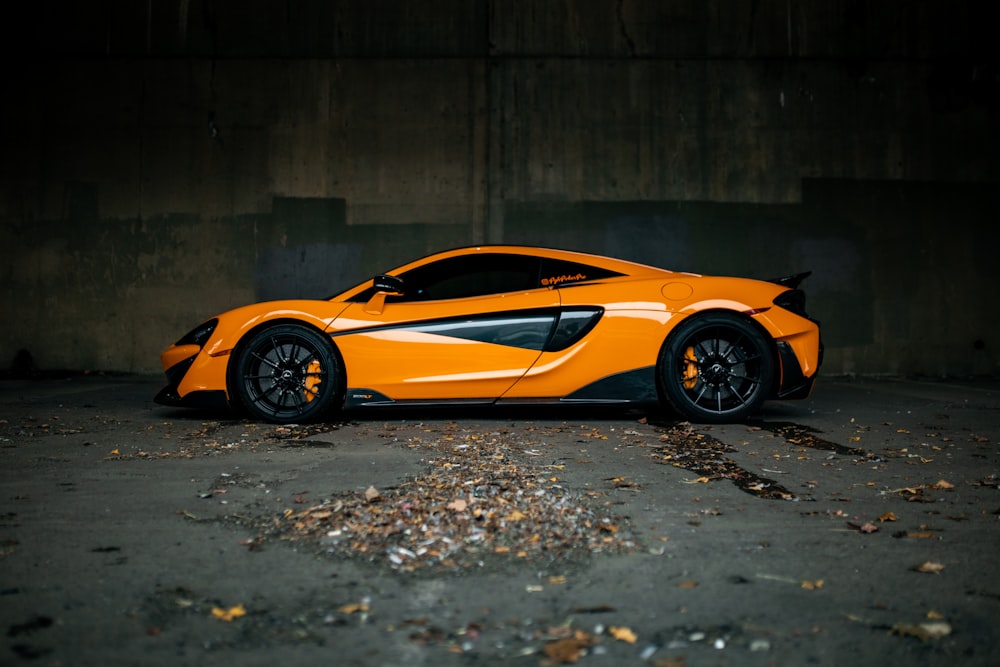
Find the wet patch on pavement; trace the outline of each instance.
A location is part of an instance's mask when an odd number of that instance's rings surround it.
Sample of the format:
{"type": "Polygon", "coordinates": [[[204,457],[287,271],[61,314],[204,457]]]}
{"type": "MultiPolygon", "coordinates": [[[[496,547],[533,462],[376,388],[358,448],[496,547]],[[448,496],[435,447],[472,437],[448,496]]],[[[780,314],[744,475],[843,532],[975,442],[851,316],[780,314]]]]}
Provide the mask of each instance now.
{"type": "Polygon", "coordinates": [[[661,428],[660,445],[653,449],[651,456],[656,462],[685,469],[697,474],[699,478],[689,483],[705,483],[719,479],[727,479],[733,482],[743,491],[762,498],[789,500],[798,499],[793,493],[775,481],[745,470],[726,455],[735,452],[735,448],[707,434],[695,430],[690,424],[682,423],[661,428]]]}
{"type": "Polygon", "coordinates": [[[817,434],[822,432],[813,428],[789,422],[751,421],[747,424],[753,429],[766,430],[782,438],[790,445],[801,446],[819,450],[832,452],[839,455],[853,457],[862,457],[873,460],[879,460],[874,454],[858,448],[849,447],[821,438],[817,434]]]}
{"type": "MultiPolygon", "coordinates": [[[[798,500],[802,499],[776,481],[747,470],[727,456],[738,451],[734,446],[727,444],[686,422],[655,424],[660,432],[660,445],[653,448],[652,458],[659,463],[682,468],[697,474],[699,478],[689,483],[705,483],[719,479],[731,480],[742,491],[761,498],[779,500],[798,500]]],[[[789,422],[754,421],[747,423],[751,431],[766,430],[782,438],[790,445],[828,451],[838,455],[873,461],[880,460],[871,453],[857,448],[848,447],[821,438],[816,435],[820,431],[789,422]]]]}

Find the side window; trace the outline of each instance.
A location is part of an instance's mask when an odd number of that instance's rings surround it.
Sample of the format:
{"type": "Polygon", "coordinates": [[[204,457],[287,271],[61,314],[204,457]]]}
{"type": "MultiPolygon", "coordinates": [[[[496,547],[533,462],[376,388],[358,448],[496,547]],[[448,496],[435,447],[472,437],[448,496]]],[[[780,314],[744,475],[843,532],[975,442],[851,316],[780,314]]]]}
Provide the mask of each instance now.
{"type": "Polygon", "coordinates": [[[414,269],[402,275],[406,288],[406,294],[400,300],[405,302],[464,298],[535,289],[539,287],[539,262],[537,258],[522,255],[482,254],[456,257],[414,269]]]}
{"type": "MultiPolygon", "coordinates": [[[[400,275],[404,282],[406,293],[401,296],[388,296],[387,302],[413,302],[464,298],[571,285],[575,283],[587,282],[625,275],[614,271],[575,262],[513,254],[487,253],[458,256],[442,260],[410,270],[400,275]]],[[[351,302],[366,302],[376,293],[373,286],[352,297],[351,302]]]]}
{"type": "Polygon", "coordinates": [[[546,258],[542,260],[540,285],[547,287],[557,287],[574,283],[594,281],[624,275],[614,271],[574,262],[546,258]]]}
{"type": "MultiPolygon", "coordinates": [[[[539,258],[525,255],[505,255],[497,253],[479,255],[466,255],[446,259],[399,274],[407,288],[404,296],[388,296],[387,302],[433,301],[440,299],[463,299],[469,297],[537,289],[541,286],[539,282],[539,258]]],[[[350,299],[356,302],[365,302],[375,294],[375,288],[369,288],[350,299]]]]}

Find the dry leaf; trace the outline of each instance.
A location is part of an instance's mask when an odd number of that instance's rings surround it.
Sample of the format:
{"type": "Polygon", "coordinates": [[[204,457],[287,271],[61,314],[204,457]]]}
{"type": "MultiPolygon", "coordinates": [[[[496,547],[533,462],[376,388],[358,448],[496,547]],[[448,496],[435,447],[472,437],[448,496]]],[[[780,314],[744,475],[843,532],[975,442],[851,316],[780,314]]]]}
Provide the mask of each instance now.
{"type": "Polygon", "coordinates": [[[459,512],[465,511],[467,508],[467,501],[463,499],[457,499],[447,504],[447,508],[454,511],[459,512]]]}
{"type": "Polygon", "coordinates": [[[578,630],[572,637],[568,637],[551,642],[542,649],[546,657],[558,664],[575,664],[586,653],[586,649],[594,645],[596,641],[593,636],[578,630]]]}
{"type": "Polygon", "coordinates": [[[575,638],[565,638],[550,643],[545,646],[543,650],[547,658],[557,664],[576,664],[584,654],[586,647],[581,645],[575,638]]]}
{"type": "Polygon", "coordinates": [[[246,615],[246,611],[243,605],[239,604],[229,608],[230,609],[223,609],[215,606],[212,610],[213,617],[226,622],[230,622],[235,619],[246,615]]]}
{"type": "Polygon", "coordinates": [[[801,584],[801,588],[808,590],[815,590],[823,588],[824,584],[824,580],[816,580],[814,581],[803,581],[801,584]]]}
{"type": "Polygon", "coordinates": [[[948,490],[954,488],[953,484],[943,479],[941,479],[929,488],[937,490],[948,490]]]}
{"type": "Polygon", "coordinates": [[[379,498],[380,494],[378,490],[373,486],[369,486],[366,490],[364,494],[365,499],[369,502],[371,502],[379,498]]]}
{"type": "Polygon", "coordinates": [[[677,584],[678,589],[679,588],[691,589],[698,586],[698,581],[685,581],[677,584]]]}
{"type": "Polygon", "coordinates": [[[577,607],[572,609],[573,614],[584,613],[605,613],[617,611],[616,608],[608,605],[597,605],[599,606],[587,607],[577,607]]]}
{"type": "Polygon", "coordinates": [[[637,641],[637,636],[630,628],[626,627],[611,626],[609,629],[609,633],[617,640],[633,644],[637,641]]]}
{"type": "Polygon", "coordinates": [[[952,630],[949,623],[937,621],[939,622],[927,622],[914,625],[908,624],[898,624],[892,627],[892,634],[897,634],[901,636],[912,636],[920,639],[924,641],[931,639],[939,639],[950,635],[952,630]]]}
{"type": "Polygon", "coordinates": [[[687,484],[707,483],[710,481],[708,477],[700,477],[693,480],[684,480],[683,482],[687,484]]]}
{"type": "Polygon", "coordinates": [[[944,564],[926,561],[913,568],[916,572],[938,574],[944,568],[944,564]]]}
{"type": "Polygon", "coordinates": [[[686,663],[683,656],[677,656],[654,661],[653,663],[655,667],[686,667],[686,663]]]}
{"type": "Polygon", "coordinates": [[[861,525],[856,524],[848,522],[847,526],[862,533],[866,534],[870,534],[879,531],[880,529],[878,526],[871,522],[867,522],[861,525]]]}
{"type": "Polygon", "coordinates": [[[897,518],[893,512],[889,511],[879,517],[879,522],[887,522],[896,521],[897,518]]]}
{"type": "Polygon", "coordinates": [[[369,605],[363,601],[360,603],[352,603],[343,605],[338,607],[337,611],[346,614],[353,614],[361,612],[369,612],[369,605]]]}

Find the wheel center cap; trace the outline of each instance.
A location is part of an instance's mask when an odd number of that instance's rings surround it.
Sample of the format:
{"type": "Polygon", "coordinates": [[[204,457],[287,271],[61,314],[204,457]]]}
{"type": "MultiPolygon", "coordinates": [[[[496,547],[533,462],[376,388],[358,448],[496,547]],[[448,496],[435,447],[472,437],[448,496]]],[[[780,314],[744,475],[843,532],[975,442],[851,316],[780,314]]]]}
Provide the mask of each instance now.
{"type": "Polygon", "coordinates": [[[705,374],[707,382],[714,383],[720,383],[727,377],[728,373],[725,367],[718,363],[716,363],[707,369],[705,374]]]}
{"type": "Polygon", "coordinates": [[[290,370],[284,370],[281,375],[281,379],[285,381],[290,381],[293,379],[294,375],[292,371],[290,370]]]}

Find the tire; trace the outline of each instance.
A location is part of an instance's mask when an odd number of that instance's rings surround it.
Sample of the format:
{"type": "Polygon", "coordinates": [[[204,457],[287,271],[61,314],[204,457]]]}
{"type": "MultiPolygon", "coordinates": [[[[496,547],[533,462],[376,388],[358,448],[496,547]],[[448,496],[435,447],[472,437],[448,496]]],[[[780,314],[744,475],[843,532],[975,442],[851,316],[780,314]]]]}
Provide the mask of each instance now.
{"type": "Polygon", "coordinates": [[[341,366],[337,352],[327,338],[312,328],[293,323],[268,327],[256,333],[240,346],[236,355],[235,364],[230,370],[230,395],[237,397],[241,406],[255,418],[274,423],[303,423],[317,420],[330,411],[341,392],[341,366]]]}
{"type": "Polygon", "coordinates": [[[754,325],[738,316],[724,313],[691,316],[677,327],[669,336],[661,352],[659,370],[662,394],[668,406],[690,421],[704,423],[741,422],[756,411],[771,393],[774,371],[774,359],[768,339],[754,325]]]}

